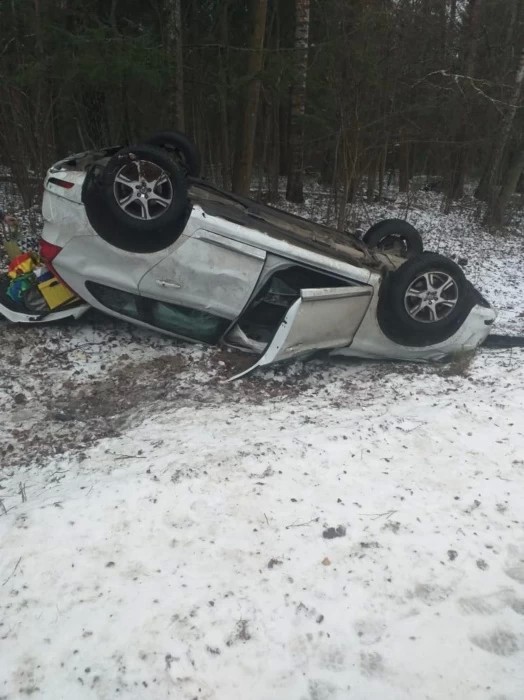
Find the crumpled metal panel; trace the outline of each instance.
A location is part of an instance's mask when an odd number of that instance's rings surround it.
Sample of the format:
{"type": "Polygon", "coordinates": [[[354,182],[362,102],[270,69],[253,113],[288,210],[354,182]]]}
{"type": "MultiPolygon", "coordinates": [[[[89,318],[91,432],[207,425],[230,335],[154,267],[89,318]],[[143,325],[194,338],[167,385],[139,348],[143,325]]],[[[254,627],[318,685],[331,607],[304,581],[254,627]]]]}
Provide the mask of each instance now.
{"type": "Polygon", "coordinates": [[[140,282],[139,289],[141,295],[206,311],[226,319],[234,319],[238,317],[249,300],[263,268],[266,255],[265,251],[234,240],[223,237],[206,230],[198,230],[190,237],[182,236],[175,250],[151,269],[140,282]]]}
{"type": "Polygon", "coordinates": [[[301,290],[301,297],[291,306],[264,354],[255,365],[232,379],[243,376],[257,367],[288,359],[314,351],[345,347],[350,344],[367,310],[374,290],[366,285],[340,288],[307,289],[301,290]]]}

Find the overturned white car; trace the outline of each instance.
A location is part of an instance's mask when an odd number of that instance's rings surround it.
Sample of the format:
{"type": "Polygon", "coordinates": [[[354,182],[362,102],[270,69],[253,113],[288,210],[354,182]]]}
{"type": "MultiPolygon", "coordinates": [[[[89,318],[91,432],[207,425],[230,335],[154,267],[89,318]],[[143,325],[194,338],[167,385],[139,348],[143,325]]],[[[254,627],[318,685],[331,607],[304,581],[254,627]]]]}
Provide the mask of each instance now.
{"type": "MultiPolygon", "coordinates": [[[[43,205],[44,227],[40,253],[47,265],[81,300],[59,311],[60,316],[79,316],[92,306],[110,315],[187,340],[213,344],[220,342],[258,354],[254,367],[321,350],[349,356],[411,360],[436,360],[477,347],[487,337],[496,314],[453,261],[436,253],[423,252],[420,237],[407,223],[391,220],[376,224],[363,240],[220,190],[199,179],[198,151],[186,138],[175,132],[164,132],[139,145],[77,154],[58,163],[47,172],[43,205]]],[[[13,321],[44,322],[57,316],[2,302],[0,314],[13,321]]]]}

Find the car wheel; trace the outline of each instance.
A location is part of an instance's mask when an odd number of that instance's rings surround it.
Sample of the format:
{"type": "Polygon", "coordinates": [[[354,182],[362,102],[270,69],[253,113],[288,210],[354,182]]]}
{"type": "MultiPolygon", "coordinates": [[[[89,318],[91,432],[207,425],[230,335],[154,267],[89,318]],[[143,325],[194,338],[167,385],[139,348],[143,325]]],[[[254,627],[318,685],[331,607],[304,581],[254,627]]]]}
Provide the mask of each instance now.
{"type": "Polygon", "coordinates": [[[179,166],[172,161],[166,153],[159,148],[148,145],[138,145],[124,148],[111,158],[104,170],[102,177],[102,187],[108,207],[117,222],[123,225],[130,231],[154,234],[157,229],[176,224],[187,207],[187,186],[185,177],[179,166]]]}
{"type": "Polygon", "coordinates": [[[173,131],[162,131],[146,139],[144,143],[164,149],[174,157],[184,170],[190,177],[199,178],[201,171],[201,158],[200,153],[196,145],[181,132],[173,131]]]}
{"type": "Polygon", "coordinates": [[[416,346],[424,346],[442,342],[453,335],[460,327],[475,304],[470,285],[460,267],[449,259],[441,255],[427,252],[409,259],[385,280],[381,294],[379,308],[379,322],[385,334],[401,344],[416,346]]]}
{"type": "Polygon", "coordinates": [[[417,229],[406,221],[398,219],[386,219],[372,226],[363,236],[363,241],[369,246],[377,249],[383,252],[388,253],[405,258],[410,258],[423,252],[423,244],[421,236],[417,229]]]}

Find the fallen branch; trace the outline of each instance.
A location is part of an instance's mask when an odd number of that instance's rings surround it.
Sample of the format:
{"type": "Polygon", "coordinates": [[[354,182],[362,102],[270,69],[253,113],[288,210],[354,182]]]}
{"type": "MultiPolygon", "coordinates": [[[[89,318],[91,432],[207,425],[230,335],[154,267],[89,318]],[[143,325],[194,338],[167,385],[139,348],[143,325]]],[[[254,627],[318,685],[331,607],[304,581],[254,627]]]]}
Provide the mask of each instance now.
{"type": "Polygon", "coordinates": [[[17,562],[13,570],[6,580],[2,583],[2,586],[6,585],[6,584],[14,575],[15,574],[22,559],[22,557],[20,557],[17,562]]]}
{"type": "Polygon", "coordinates": [[[396,510],[391,510],[383,513],[371,514],[362,514],[366,516],[372,517],[373,520],[382,517],[386,517],[384,518],[388,519],[393,515],[399,511],[396,510]]]}
{"type": "Polygon", "coordinates": [[[314,518],[309,521],[302,523],[294,523],[286,526],[285,529],[289,529],[297,527],[301,527],[306,526],[314,522],[318,522],[319,521],[319,517],[315,517],[317,518],[314,518]]]}

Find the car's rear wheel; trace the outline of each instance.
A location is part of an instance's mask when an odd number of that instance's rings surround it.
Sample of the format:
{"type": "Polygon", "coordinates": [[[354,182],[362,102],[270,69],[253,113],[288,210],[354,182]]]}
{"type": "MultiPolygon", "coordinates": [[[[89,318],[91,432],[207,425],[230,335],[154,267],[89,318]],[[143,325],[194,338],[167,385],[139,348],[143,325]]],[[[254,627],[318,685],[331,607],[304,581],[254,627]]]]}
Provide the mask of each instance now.
{"type": "Polygon", "coordinates": [[[103,186],[107,202],[116,219],[130,229],[145,233],[154,232],[157,227],[177,222],[187,205],[187,187],[184,175],[178,166],[159,148],[147,145],[128,146],[120,151],[108,162],[103,175],[103,186]]]}
{"type": "Polygon", "coordinates": [[[201,171],[201,156],[199,150],[195,144],[181,132],[175,131],[164,131],[156,133],[143,142],[163,149],[173,156],[189,177],[199,178],[201,171]]]}
{"type": "Polygon", "coordinates": [[[439,254],[426,252],[409,259],[384,281],[379,307],[379,321],[385,333],[397,342],[413,346],[423,346],[442,342],[449,338],[459,329],[471,310],[475,302],[470,285],[460,267],[451,260],[439,254]]]}
{"type": "Polygon", "coordinates": [[[95,231],[105,240],[119,249],[135,252],[148,253],[164,249],[173,243],[182,231],[186,223],[189,210],[186,178],[184,173],[168,154],[158,147],[141,144],[122,149],[112,157],[101,172],[96,167],[86,177],[82,196],[88,218],[95,231]]]}
{"type": "Polygon", "coordinates": [[[406,221],[398,219],[386,219],[375,224],[364,234],[363,241],[369,246],[386,253],[390,253],[399,257],[410,258],[423,252],[423,245],[422,238],[417,229],[406,221]]]}

